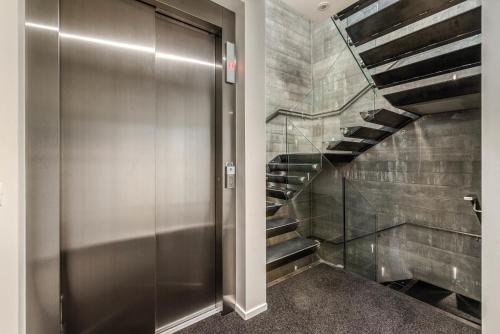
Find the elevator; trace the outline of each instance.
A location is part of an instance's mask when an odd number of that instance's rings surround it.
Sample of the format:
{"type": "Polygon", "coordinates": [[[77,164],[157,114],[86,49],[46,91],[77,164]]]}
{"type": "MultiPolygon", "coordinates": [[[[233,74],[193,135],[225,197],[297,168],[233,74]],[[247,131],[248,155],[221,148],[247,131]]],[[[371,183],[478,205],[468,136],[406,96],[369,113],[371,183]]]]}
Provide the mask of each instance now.
{"type": "Polygon", "coordinates": [[[208,0],[169,1],[105,0],[62,0],[54,2],[53,13],[37,10],[36,5],[28,14],[29,26],[27,62],[36,57],[46,62],[44,69],[27,66],[27,76],[33,85],[28,94],[50,88],[58,91],[56,108],[45,110],[47,96],[33,96],[33,108],[27,107],[28,148],[40,149],[49,135],[59,140],[50,142],[51,154],[43,156],[43,162],[35,155],[28,157],[28,173],[44,171],[42,164],[51,163],[51,178],[27,178],[34,195],[39,184],[51,185],[50,192],[40,192],[31,202],[43,203],[46,197],[59,204],[43,209],[42,205],[32,205],[32,220],[27,229],[51,217],[51,225],[45,222],[35,228],[60,238],[42,239],[40,233],[33,233],[27,251],[32,260],[26,269],[34,284],[28,284],[27,297],[33,306],[28,312],[28,333],[148,333],[168,333],[212,314],[230,311],[234,306],[235,256],[234,252],[235,190],[224,185],[224,166],[235,161],[235,86],[225,82],[225,43],[234,41],[234,13],[208,0]],[[32,250],[49,247],[60,250],[53,257],[61,266],[41,270],[43,263],[32,250]],[[50,112],[51,117],[36,123],[43,113],[50,112]],[[58,43],[42,43],[52,40],[56,34],[58,43]]]}

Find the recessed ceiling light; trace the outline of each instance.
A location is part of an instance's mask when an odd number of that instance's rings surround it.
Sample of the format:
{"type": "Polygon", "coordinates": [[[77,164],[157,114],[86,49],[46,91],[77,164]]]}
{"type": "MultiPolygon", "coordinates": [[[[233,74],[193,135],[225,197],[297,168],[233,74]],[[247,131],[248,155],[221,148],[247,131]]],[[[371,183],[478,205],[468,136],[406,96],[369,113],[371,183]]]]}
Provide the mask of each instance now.
{"type": "Polygon", "coordinates": [[[317,8],[319,11],[323,11],[327,10],[330,6],[330,3],[327,1],[323,1],[325,2],[320,2],[317,7],[317,8]]]}

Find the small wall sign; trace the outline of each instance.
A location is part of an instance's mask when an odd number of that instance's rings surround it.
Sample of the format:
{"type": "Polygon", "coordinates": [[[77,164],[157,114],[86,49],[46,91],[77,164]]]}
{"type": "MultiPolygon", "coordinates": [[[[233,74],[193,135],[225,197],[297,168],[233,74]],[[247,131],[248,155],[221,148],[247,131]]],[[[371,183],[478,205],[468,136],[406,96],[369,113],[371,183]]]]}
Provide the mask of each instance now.
{"type": "Polygon", "coordinates": [[[225,65],[226,73],[226,83],[233,84],[237,83],[236,82],[236,68],[237,64],[235,52],[235,44],[228,42],[226,42],[226,61],[225,65]]]}

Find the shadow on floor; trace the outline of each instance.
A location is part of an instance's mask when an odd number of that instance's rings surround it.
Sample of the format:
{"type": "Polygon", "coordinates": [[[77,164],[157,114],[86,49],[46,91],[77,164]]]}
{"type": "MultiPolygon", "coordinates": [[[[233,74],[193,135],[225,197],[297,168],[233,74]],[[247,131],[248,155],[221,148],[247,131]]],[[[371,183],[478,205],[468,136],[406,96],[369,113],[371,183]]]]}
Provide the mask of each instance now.
{"type": "Polygon", "coordinates": [[[366,333],[389,334],[433,334],[437,333],[452,334],[480,333],[480,330],[447,316],[444,312],[386,287],[347,272],[330,267],[323,263],[268,289],[268,311],[245,322],[234,312],[226,316],[213,316],[180,332],[185,334],[192,333],[239,333],[324,333],[361,334],[366,333]]]}
{"type": "Polygon", "coordinates": [[[454,315],[479,325],[481,324],[481,303],[466,297],[428,283],[416,280],[405,280],[384,284],[392,289],[408,295],[412,297],[439,308],[454,315]]]}

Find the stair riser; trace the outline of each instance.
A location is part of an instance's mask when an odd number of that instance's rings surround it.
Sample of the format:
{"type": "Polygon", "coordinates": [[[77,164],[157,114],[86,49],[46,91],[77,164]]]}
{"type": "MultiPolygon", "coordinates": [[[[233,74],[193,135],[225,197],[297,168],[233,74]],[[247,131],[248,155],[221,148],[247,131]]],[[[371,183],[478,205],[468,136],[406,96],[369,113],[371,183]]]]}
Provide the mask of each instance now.
{"type": "Polygon", "coordinates": [[[271,207],[266,207],[266,216],[269,217],[275,215],[281,207],[282,206],[273,206],[271,207]]]}
{"type": "Polygon", "coordinates": [[[342,141],[340,142],[333,143],[327,147],[327,150],[350,151],[363,152],[372,147],[373,145],[362,143],[352,142],[342,141]]]}
{"type": "Polygon", "coordinates": [[[317,247],[313,247],[315,248],[306,249],[291,255],[278,260],[271,263],[266,264],[266,267],[267,271],[270,271],[278,268],[286,264],[297,260],[312,254],[316,251],[317,247]]]}
{"type": "Polygon", "coordinates": [[[287,275],[295,273],[302,268],[306,267],[312,264],[318,260],[318,257],[313,252],[313,254],[306,256],[294,261],[292,261],[279,267],[272,270],[267,271],[266,279],[268,283],[270,282],[277,281],[287,276],[287,275]]]}

